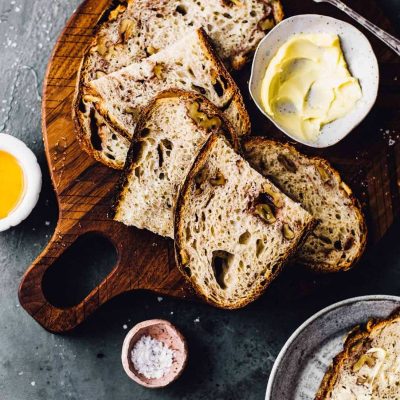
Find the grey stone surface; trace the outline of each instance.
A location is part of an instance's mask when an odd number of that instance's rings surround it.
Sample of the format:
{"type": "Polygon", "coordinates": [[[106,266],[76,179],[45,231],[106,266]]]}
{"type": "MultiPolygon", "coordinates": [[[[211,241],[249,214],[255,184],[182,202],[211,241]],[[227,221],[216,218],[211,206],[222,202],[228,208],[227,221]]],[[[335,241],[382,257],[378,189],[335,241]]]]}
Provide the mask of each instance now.
{"type": "MultiPolygon", "coordinates": [[[[60,336],[50,334],[37,325],[18,304],[17,289],[22,274],[47,243],[54,229],[57,217],[57,208],[47,170],[41,138],[40,117],[40,95],[43,75],[50,52],[58,34],[79,0],[0,0],[0,131],[11,133],[25,141],[38,157],[44,174],[44,186],[38,205],[28,220],[12,230],[0,234],[0,400],[73,399],[144,399],[263,399],[268,375],[280,348],[295,328],[309,316],[324,306],[345,298],[365,294],[400,294],[400,250],[399,246],[400,224],[396,224],[384,240],[368,254],[360,267],[346,275],[329,279],[306,276],[302,295],[296,282],[297,271],[288,270],[262,299],[244,310],[229,312],[212,309],[208,306],[169,299],[159,299],[154,295],[146,293],[135,293],[122,296],[104,307],[72,334],[60,336]],[[156,317],[165,318],[178,326],[187,337],[190,350],[190,360],[186,371],[179,381],[164,390],[154,391],[145,390],[130,381],[123,372],[120,360],[120,348],[127,329],[142,320],[156,317]],[[317,288],[308,291],[308,286],[317,288]]],[[[64,277],[61,283],[49,281],[48,295],[58,301],[58,294],[76,294],[102,278],[100,273],[106,271],[112,263],[112,256],[105,250],[90,269],[83,257],[72,256],[73,269],[79,272],[79,282],[74,282],[64,277]]],[[[382,5],[389,10],[398,26],[400,19],[400,0],[382,0],[382,5]]],[[[100,251],[102,246],[85,244],[80,251],[100,251]]]]}

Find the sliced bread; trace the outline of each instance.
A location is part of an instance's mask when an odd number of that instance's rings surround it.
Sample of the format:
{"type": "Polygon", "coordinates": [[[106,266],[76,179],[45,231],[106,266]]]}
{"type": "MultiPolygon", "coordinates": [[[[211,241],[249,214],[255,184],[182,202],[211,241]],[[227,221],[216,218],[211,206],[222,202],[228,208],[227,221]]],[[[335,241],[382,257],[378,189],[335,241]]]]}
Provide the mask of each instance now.
{"type": "Polygon", "coordinates": [[[400,400],[400,313],[397,312],[385,320],[371,320],[363,327],[358,327],[349,334],[344,345],[344,350],[334,358],[333,362],[323,379],[315,400],[400,400]]]}
{"type": "Polygon", "coordinates": [[[203,148],[190,171],[182,188],[177,203],[175,214],[175,240],[177,264],[181,271],[197,292],[206,302],[218,307],[231,309],[242,307],[257,298],[278,274],[283,264],[295,251],[305,235],[313,227],[314,221],[311,215],[281,192],[271,183],[257,172],[219,136],[212,135],[203,148]]]}
{"type": "Polygon", "coordinates": [[[282,20],[283,14],[280,0],[209,0],[200,2],[196,0],[125,0],[113,1],[109,9],[105,11],[97,26],[96,33],[86,53],[82,69],[81,76],[85,84],[97,78],[99,74],[107,74],[147,57],[154,52],[165,48],[187,35],[190,30],[203,27],[211,37],[221,58],[236,69],[241,68],[267,31],[282,20]]]}
{"type": "Polygon", "coordinates": [[[364,217],[356,200],[353,196],[351,190],[342,180],[338,172],[326,161],[320,158],[311,158],[301,154],[291,145],[283,144],[260,137],[254,137],[244,142],[245,157],[256,170],[273,181],[283,192],[302,205],[318,222],[316,227],[299,250],[295,258],[297,262],[315,271],[322,272],[334,272],[347,270],[353,266],[362,254],[365,248],[367,231],[364,217]]]}
{"type": "Polygon", "coordinates": [[[238,88],[224,66],[215,54],[203,29],[193,31],[175,44],[155,54],[139,63],[135,63],[114,73],[97,79],[82,87],[82,92],[78,94],[75,112],[75,118],[77,122],[78,135],[86,150],[96,158],[110,166],[119,169],[123,167],[128,148],[126,144],[132,136],[141,111],[157,93],[164,90],[177,88],[201,93],[222,110],[240,136],[250,131],[250,121],[238,88]],[[97,150],[93,143],[97,143],[97,150]]]}
{"type": "Polygon", "coordinates": [[[202,96],[192,93],[176,90],[161,93],[147,108],[139,120],[118,189],[111,216],[116,220],[125,224],[147,229],[157,234],[173,238],[173,213],[179,189],[199,151],[211,134],[215,133],[228,136],[233,144],[237,146],[237,138],[230,126],[215,106],[202,96]]]}

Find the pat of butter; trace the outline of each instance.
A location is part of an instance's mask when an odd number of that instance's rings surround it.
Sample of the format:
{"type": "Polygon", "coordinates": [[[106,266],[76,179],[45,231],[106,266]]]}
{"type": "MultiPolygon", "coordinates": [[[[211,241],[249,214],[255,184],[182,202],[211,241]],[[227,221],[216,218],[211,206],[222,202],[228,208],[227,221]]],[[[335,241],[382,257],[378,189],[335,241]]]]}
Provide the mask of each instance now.
{"type": "Polygon", "coordinates": [[[261,86],[261,102],[265,112],[286,131],[290,134],[303,140],[314,141],[318,138],[323,126],[335,120],[344,116],[352,110],[357,102],[362,96],[361,88],[357,79],[350,75],[340,44],[339,36],[331,34],[302,34],[293,36],[284,44],[280,48],[267,67],[261,86]]]}

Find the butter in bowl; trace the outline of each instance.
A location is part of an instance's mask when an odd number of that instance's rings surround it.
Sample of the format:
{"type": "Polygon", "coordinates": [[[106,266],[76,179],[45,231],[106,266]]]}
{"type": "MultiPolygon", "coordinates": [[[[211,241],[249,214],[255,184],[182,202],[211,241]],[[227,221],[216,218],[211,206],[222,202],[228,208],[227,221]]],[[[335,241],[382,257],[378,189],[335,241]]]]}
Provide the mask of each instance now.
{"type": "Polygon", "coordinates": [[[254,56],[249,89],[252,97],[261,112],[266,116],[282,131],[292,139],[309,146],[322,148],[336,144],[355,128],[366,116],[375,102],[377,96],[379,81],[379,72],[377,60],[367,39],[360,31],[348,23],[329,17],[318,15],[300,15],[285,20],[275,27],[260,43],[254,56]]]}

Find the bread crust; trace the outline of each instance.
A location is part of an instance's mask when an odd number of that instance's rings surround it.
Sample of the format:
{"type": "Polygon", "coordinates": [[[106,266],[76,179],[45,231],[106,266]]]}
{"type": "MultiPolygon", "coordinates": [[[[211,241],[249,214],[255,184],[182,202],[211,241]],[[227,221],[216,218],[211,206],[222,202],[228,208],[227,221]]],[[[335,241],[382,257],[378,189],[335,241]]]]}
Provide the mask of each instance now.
{"type": "Polygon", "coordinates": [[[222,75],[229,83],[232,90],[232,101],[235,101],[242,120],[244,125],[243,130],[239,135],[246,135],[250,133],[251,129],[250,117],[244,104],[243,98],[241,93],[236,83],[220,59],[216,51],[212,45],[210,40],[207,34],[203,28],[199,28],[199,34],[201,39],[201,43],[206,50],[208,54],[209,58],[216,60],[216,67],[218,74],[222,75]]]}
{"type": "Polygon", "coordinates": [[[217,136],[213,134],[204,145],[197,157],[181,188],[179,196],[176,205],[175,212],[174,235],[175,256],[177,265],[182,274],[186,280],[193,288],[197,295],[207,303],[215,307],[223,309],[236,309],[244,307],[258,298],[262,295],[272,281],[278,276],[282,269],[284,264],[293,256],[308,233],[312,231],[316,223],[312,218],[309,223],[304,226],[300,236],[301,238],[296,245],[291,248],[272,273],[270,279],[263,285],[260,284],[249,293],[247,298],[240,300],[235,303],[216,302],[211,299],[203,292],[202,288],[194,283],[185,271],[185,267],[182,261],[182,252],[185,248],[185,244],[183,240],[183,236],[184,225],[183,216],[188,206],[187,204],[190,196],[190,188],[198,172],[202,169],[215,145],[217,141],[217,136]]]}
{"type": "Polygon", "coordinates": [[[230,142],[235,149],[239,149],[239,140],[231,124],[219,110],[206,98],[198,93],[185,91],[178,89],[172,89],[170,90],[162,91],[154,98],[142,112],[136,125],[134,134],[132,138],[131,144],[123,170],[114,192],[111,208],[108,214],[109,218],[114,219],[118,212],[120,202],[124,196],[124,189],[128,182],[129,176],[135,165],[135,145],[138,141],[140,137],[140,133],[144,127],[148,118],[157,102],[162,99],[169,98],[177,98],[192,102],[201,101],[201,110],[212,115],[216,115],[222,120],[222,124],[219,130],[224,131],[230,142]]]}
{"type": "Polygon", "coordinates": [[[322,381],[319,389],[314,400],[326,400],[331,394],[334,388],[342,368],[345,362],[352,354],[352,348],[357,344],[363,343],[368,340],[371,333],[376,329],[378,329],[395,320],[400,318],[400,308],[392,313],[387,319],[382,319],[378,320],[374,319],[370,319],[367,323],[361,326],[357,326],[350,332],[345,341],[343,351],[336,356],[327,371],[322,381]]]}
{"type": "MultiPolygon", "coordinates": [[[[356,256],[354,257],[352,261],[344,264],[340,269],[340,271],[347,271],[357,264],[364,252],[367,244],[367,227],[364,216],[361,210],[361,205],[352,192],[349,193],[340,185],[343,181],[338,171],[326,160],[320,157],[314,156],[312,157],[306,156],[301,153],[292,145],[288,143],[283,143],[262,137],[250,137],[243,140],[243,146],[249,145],[253,146],[269,144],[289,150],[293,154],[298,157],[304,157],[308,158],[310,162],[317,166],[320,166],[329,171],[338,184],[339,189],[342,194],[351,201],[351,208],[355,214],[360,227],[361,236],[360,239],[360,246],[356,256]]],[[[338,272],[339,270],[333,270],[330,264],[315,264],[307,262],[306,260],[294,257],[294,259],[307,268],[317,273],[325,273],[338,272]]],[[[290,197],[290,194],[286,193],[284,188],[280,187],[281,190],[290,197]]]]}

